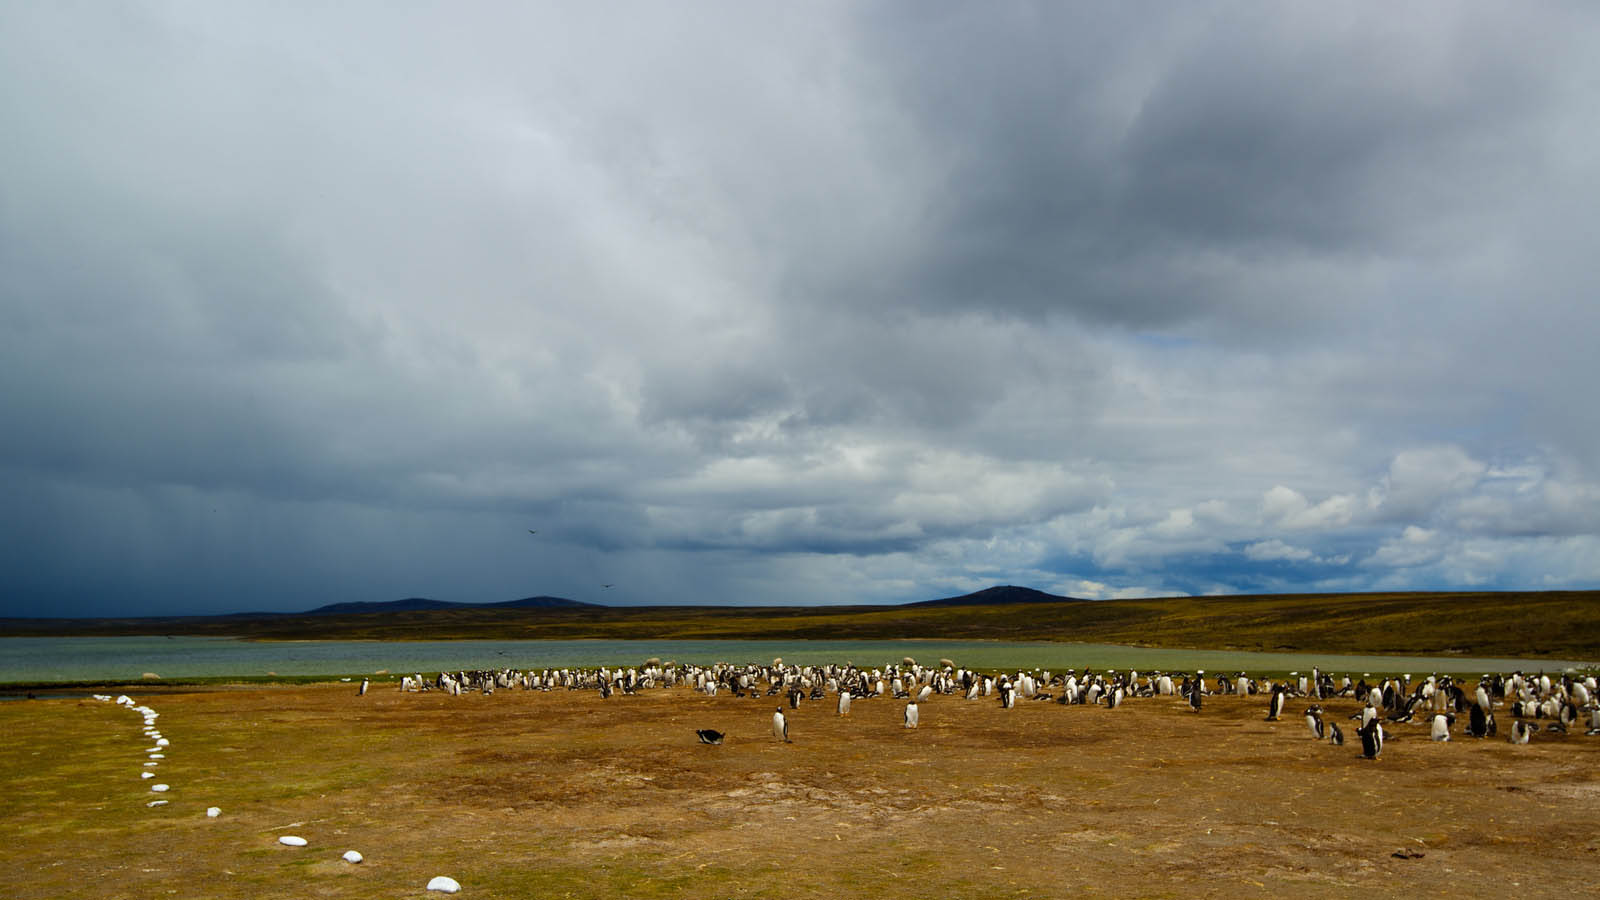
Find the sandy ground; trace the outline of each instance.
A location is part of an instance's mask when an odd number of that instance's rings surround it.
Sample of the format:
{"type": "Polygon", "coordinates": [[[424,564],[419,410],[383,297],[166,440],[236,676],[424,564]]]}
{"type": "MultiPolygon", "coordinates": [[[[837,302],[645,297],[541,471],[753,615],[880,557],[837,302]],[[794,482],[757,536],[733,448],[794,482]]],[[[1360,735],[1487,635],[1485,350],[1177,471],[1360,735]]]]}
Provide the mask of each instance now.
{"type": "MultiPolygon", "coordinates": [[[[858,701],[847,719],[835,716],[831,698],[790,713],[793,743],[775,743],[768,728],[777,698],[704,697],[682,688],[603,700],[591,692],[502,692],[453,697],[334,685],[132,695],[160,711],[159,729],[173,744],[154,770],[173,790],[156,796],[139,777],[150,744],[138,714],[88,699],[0,703],[0,749],[8,759],[4,894],[11,897],[421,897],[434,874],[456,878],[465,897],[1324,897],[1421,895],[1555,897],[1600,895],[1600,737],[1539,735],[1531,747],[1462,737],[1434,744],[1423,725],[1398,726],[1379,761],[1360,759],[1359,740],[1340,748],[1311,739],[1296,702],[1283,722],[1265,722],[1265,698],[1212,697],[1198,715],[1173,698],[1133,700],[1116,710],[939,697],[922,704],[920,729],[901,728],[901,701],[858,701]],[[703,746],[693,735],[702,726],[728,732],[725,745],[703,746]],[[308,839],[298,850],[276,842],[285,833],[308,839]],[[366,855],[360,866],[339,859],[350,848],[366,855]]],[[[1330,720],[1344,723],[1353,701],[1324,702],[1330,720]]]]}

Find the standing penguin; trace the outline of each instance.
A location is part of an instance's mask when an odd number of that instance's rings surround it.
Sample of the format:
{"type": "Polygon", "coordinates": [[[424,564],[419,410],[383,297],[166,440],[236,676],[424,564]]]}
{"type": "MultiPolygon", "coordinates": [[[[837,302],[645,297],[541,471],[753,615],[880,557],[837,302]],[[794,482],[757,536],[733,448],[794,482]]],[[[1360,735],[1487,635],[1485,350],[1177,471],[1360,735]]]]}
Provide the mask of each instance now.
{"type": "MultiPolygon", "coordinates": [[[[1468,734],[1475,738],[1484,738],[1487,733],[1487,716],[1483,704],[1473,704],[1469,709],[1468,734]]],[[[1483,694],[1483,689],[1479,688],[1479,693],[1483,694]]]]}
{"type": "Polygon", "coordinates": [[[837,715],[844,716],[849,714],[852,698],[851,693],[847,690],[841,690],[838,696],[837,715]]]}
{"type": "Polygon", "coordinates": [[[1330,735],[1330,742],[1335,746],[1342,746],[1344,742],[1344,736],[1340,726],[1335,722],[1329,723],[1330,735]]]}
{"type": "Polygon", "coordinates": [[[369,679],[363,678],[358,692],[358,696],[364,696],[367,692],[369,685],[369,679]]]}
{"type": "Polygon", "coordinates": [[[1194,712],[1199,712],[1202,708],[1204,687],[1203,670],[1197,670],[1197,675],[1191,684],[1189,696],[1189,705],[1194,712]]]}
{"type": "Polygon", "coordinates": [[[786,718],[783,713],[781,707],[777,707],[772,718],[772,730],[775,739],[790,743],[788,725],[786,718]]]}
{"type": "Polygon", "coordinates": [[[1383,735],[1381,722],[1378,718],[1374,717],[1356,731],[1362,740],[1363,756],[1368,759],[1376,759],[1382,751],[1383,735]]]}
{"type": "Polygon", "coordinates": [[[913,699],[905,706],[903,727],[913,729],[918,727],[919,715],[917,702],[913,699]]]}
{"type": "Polygon", "coordinates": [[[1274,684],[1271,697],[1269,703],[1269,713],[1266,721],[1278,721],[1285,704],[1285,692],[1283,684],[1274,684]]]}
{"type": "Polygon", "coordinates": [[[1314,738],[1320,741],[1324,737],[1325,729],[1320,706],[1312,705],[1306,709],[1305,714],[1306,723],[1314,738]]]}
{"type": "Polygon", "coordinates": [[[1431,737],[1434,742],[1446,742],[1450,740],[1450,726],[1454,720],[1454,716],[1443,712],[1433,715],[1431,726],[1431,737]]]}

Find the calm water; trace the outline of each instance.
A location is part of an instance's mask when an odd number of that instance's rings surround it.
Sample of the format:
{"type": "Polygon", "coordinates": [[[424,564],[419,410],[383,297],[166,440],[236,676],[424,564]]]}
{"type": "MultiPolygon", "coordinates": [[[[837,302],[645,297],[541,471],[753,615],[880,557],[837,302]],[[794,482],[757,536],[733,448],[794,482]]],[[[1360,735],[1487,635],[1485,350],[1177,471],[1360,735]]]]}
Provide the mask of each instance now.
{"type": "Polygon", "coordinates": [[[1580,661],[1267,653],[1154,649],[1102,644],[909,641],[813,641],[643,640],[368,642],[353,641],[249,642],[228,638],[142,636],[82,638],[0,638],[0,683],[48,683],[140,679],[147,671],[167,679],[196,677],[342,675],[426,673],[472,668],[533,668],[636,664],[651,657],[697,664],[767,662],[778,656],[791,663],[851,662],[875,667],[910,656],[927,665],[946,657],[960,665],[985,669],[1034,668],[1206,670],[1280,673],[1317,667],[1336,673],[1448,672],[1467,674],[1495,671],[1583,668],[1596,665],[1580,661]]]}

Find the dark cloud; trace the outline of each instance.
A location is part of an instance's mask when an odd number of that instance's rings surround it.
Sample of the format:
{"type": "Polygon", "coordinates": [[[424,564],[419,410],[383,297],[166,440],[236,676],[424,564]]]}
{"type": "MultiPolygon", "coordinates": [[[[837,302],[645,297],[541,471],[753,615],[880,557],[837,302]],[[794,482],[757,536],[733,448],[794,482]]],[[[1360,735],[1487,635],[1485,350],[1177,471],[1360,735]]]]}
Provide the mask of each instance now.
{"type": "Polygon", "coordinates": [[[716,8],[474,11],[368,6],[293,11],[212,5],[101,8],[65,3],[0,10],[0,315],[0,595],[19,611],[221,611],[424,594],[473,601],[619,585],[612,602],[906,600],[1011,582],[1093,597],[1247,590],[1596,585],[1600,420],[1586,414],[1600,310],[1590,298],[1597,117],[1596,17],[1580,7],[1508,11],[1494,5],[1292,8],[1216,3],[1165,11],[1103,6],[716,8]]]}

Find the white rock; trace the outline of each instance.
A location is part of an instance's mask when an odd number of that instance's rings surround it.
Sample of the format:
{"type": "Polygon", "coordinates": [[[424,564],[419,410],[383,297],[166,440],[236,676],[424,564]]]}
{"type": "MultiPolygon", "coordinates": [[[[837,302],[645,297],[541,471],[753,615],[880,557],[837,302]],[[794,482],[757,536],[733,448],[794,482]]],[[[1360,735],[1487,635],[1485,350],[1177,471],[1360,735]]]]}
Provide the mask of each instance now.
{"type": "Polygon", "coordinates": [[[151,787],[152,792],[167,792],[170,788],[169,784],[159,783],[151,787]]]}
{"type": "Polygon", "coordinates": [[[460,886],[454,879],[444,876],[439,876],[432,879],[427,885],[426,889],[430,891],[439,891],[447,893],[455,893],[460,890],[460,886]]]}
{"type": "Polygon", "coordinates": [[[363,861],[363,857],[358,851],[350,850],[343,854],[343,859],[350,863],[360,863],[363,861]]]}
{"type": "Polygon", "coordinates": [[[306,839],[296,836],[282,836],[278,839],[280,843],[288,846],[301,847],[308,845],[306,839]]]}
{"type": "Polygon", "coordinates": [[[206,809],[206,814],[208,817],[215,818],[220,815],[220,808],[213,806],[206,809]]]}
{"type": "Polygon", "coordinates": [[[154,800],[147,803],[147,807],[154,807],[168,804],[168,801],[163,799],[157,799],[159,800],[154,800]]]}

